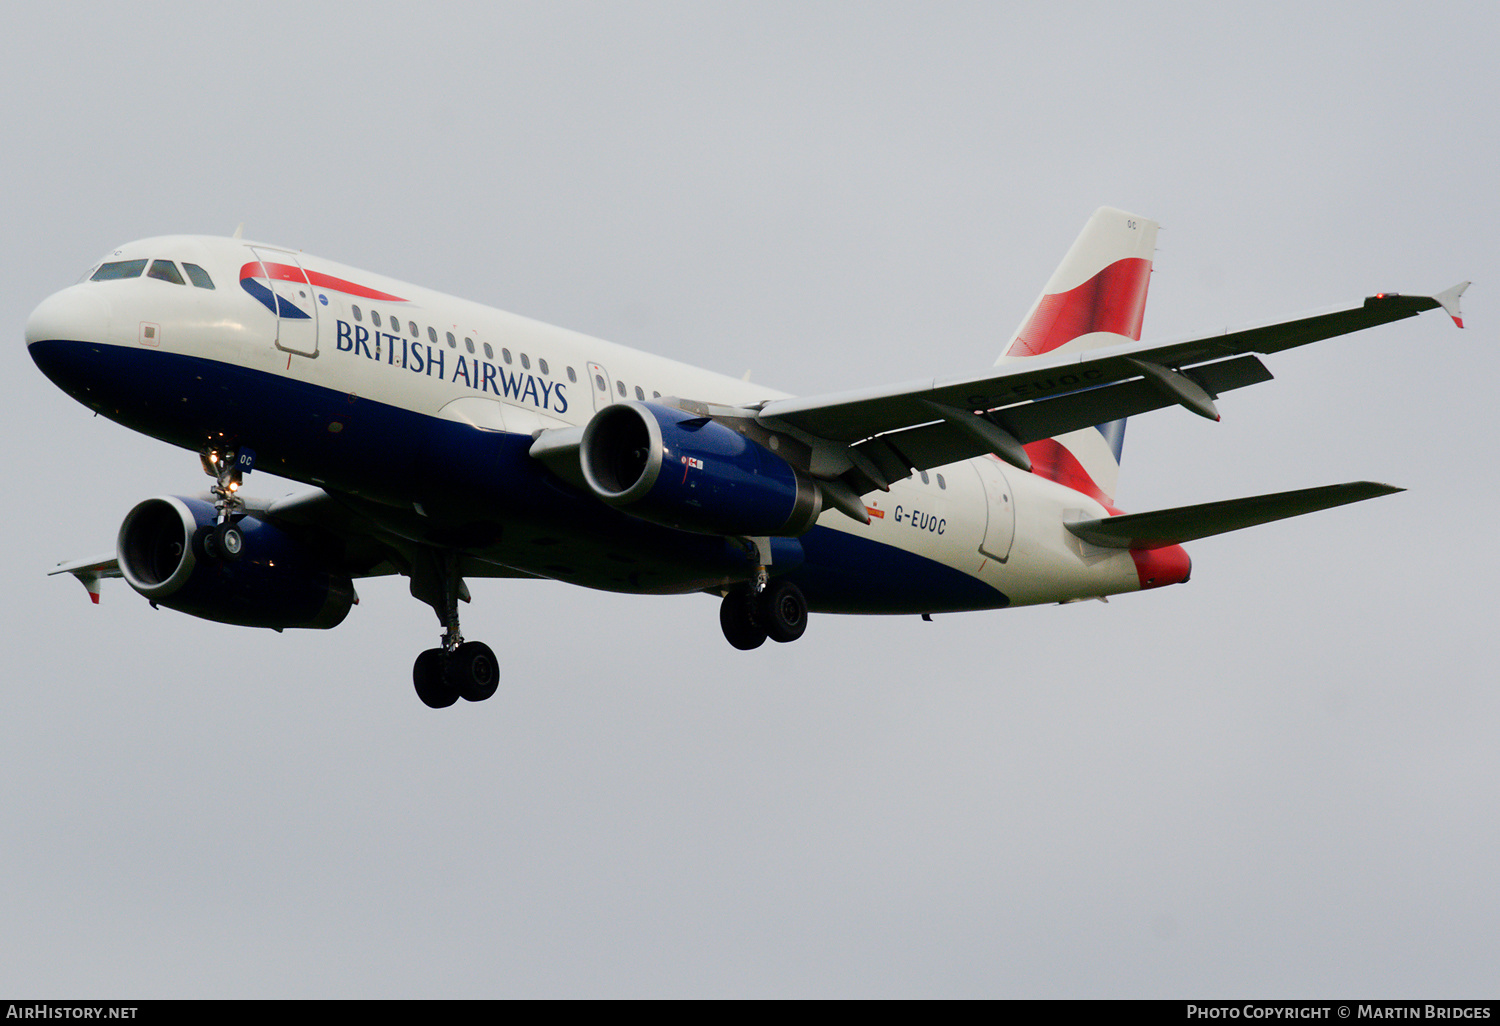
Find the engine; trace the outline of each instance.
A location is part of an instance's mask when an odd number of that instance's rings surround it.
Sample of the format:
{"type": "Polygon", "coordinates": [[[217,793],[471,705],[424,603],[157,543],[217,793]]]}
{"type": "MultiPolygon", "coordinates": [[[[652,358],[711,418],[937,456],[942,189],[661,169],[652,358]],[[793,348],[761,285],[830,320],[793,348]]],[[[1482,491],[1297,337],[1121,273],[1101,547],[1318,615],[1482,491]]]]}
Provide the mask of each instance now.
{"type": "Polygon", "coordinates": [[[731,536],[797,536],[810,529],[821,511],[821,493],[815,483],[767,448],[714,420],[652,403],[628,402],[611,405],[598,412],[585,429],[580,450],[582,472],[589,486],[603,501],[644,519],[697,533],[731,536]]]}
{"type": "Polygon", "coordinates": [[[126,517],[118,533],[117,554],[121,572],[132,588],[156,604],[220,623],[278,629],[290,627],[331,628],[343,621],[355,599],[350,578],[327,571],[309,548],[269,524],[249,516],[241,517],[236,524],[244,539],[237,559],[217,559],[207,556],[202,539],[215,526],[215,508],[201,500],[172,496],[147,499],[134,507],[126,517]]]}

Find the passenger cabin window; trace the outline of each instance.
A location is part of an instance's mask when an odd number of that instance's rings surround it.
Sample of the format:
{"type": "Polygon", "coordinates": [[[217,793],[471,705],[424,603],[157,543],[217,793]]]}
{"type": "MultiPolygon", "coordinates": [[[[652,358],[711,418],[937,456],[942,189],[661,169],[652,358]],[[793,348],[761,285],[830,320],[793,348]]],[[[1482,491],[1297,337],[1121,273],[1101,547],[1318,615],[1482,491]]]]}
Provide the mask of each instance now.
{"type": "Polygon", "coordinates": [[[91,281],[97,281],[127,279],[132,279],[140,276],[146,268],[147,260],[143,259],[108,262],[101,265],[90,278],[91,281]]]}
{"type": "Polygon", "coordinates": [[[512,362],[512,354],[508,348],[502,348],[501,352],[503,361],[509,366],[512,362]]]}
{"type": "Polygon", "coordinates": [[[356,322],[362,321],[362,314],[359,306],[351,304],[352,313],[356,322]]]}
{"type": "Polygon", "coordinates": [[[935,474],[938,485],[939,485],[940,489],[946,489],[946,482],[942,474],[935,474]]]}
{"type": "Polygon", "coordinates": [[[163,260],[154,260],[147,274],[148,277],[166,281],[180,285],[187,284],[173,261],[163,260]]]}
{"type": "Polygon", "coordinates": [[[466,336],[464,340],[467,351],[471,355],[475,353],[475,347],[472,338],[466,336]]]}
{"type": "Polygon", "coordinates": [[[486,342],[487,343],[483,343],[483,347],[485,354],[487,360],[493,360],[494,358],[493,350],[491,344],[486,342]]]}
{"type": "Polygon", "coordinates": [[[617,389],[620,396],[625,397],[627,393],[625,383],[622,381],[617,381],[617,389]]]}
{"type": "Polygon", "coordinates": [[[378,312],[371,310],[371,316],[374,326],[378,327],[382,326],[381,318],[378,312]]]}
{"type": "Polygon", "coordinates": [[[451,332],[446,332],[446,340],[450,348],[457,348],[457,342],[453,333],[451,332]]]}
{"type": "Polygon", "coordinates": [[[925,471],[920,471],[920,477],[923,484],[925,485],[930,483],[929,474],[925,471]]]}
{"type": "Polygon", "coordinates": [[[527,354],[522,353],[520,358],[523,369],[530,370],[530,361],[527,354]]]}
{"type": "Polygon", "coordinates": [[[200,266],[192,263],[184,262],[182,266],[192,284],[196,287],[213,291],[215,287],[209,274],[200,266]]]}
{"type": "Polygon", "coordinates": [[[570,365],[567,369],[567,375],[570,382],[576,383],[577,379],[575,371],[570,365]]]}
{"type": "Polygon", "coordinates": [[[420,333],[418,327],[414,321],[409,321],[409,332],[413,338],[420,338],[420,333]]]}
{"type": "Polygon", "coordinates": [[[549,375],[549,371],[547,361],[544,359],[539,358],[538,365],[540,372],[544,375],[549,375]]]}
{"type": "Polygon", "coordinates": [[[429,326],[427,330],[429,339],[432,344],[438,344],[438,338],[434,327],[429,326]]]}
{"type": "Polygon", "coordinates": [[[636,399],[643,402],[645,398],[644,392],[641,386],[638,385],[634,388],[636,399]]]}

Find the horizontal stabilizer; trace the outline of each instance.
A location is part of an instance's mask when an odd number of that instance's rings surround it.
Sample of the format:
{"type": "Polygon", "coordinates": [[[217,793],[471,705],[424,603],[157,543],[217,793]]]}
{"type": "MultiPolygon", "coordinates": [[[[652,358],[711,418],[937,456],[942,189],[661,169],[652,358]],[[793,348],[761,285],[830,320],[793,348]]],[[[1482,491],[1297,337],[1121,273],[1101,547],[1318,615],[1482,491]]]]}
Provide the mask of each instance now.
{"type": "Polygon", "coordinates": [[[1064,524],[1068,530],[1083,540],[1102,547],[1138,550],[1156,549],[1402,491],[1399,487],[1373,482],[1352,482],[1150,512],[1087,520],[1064,524]]]}

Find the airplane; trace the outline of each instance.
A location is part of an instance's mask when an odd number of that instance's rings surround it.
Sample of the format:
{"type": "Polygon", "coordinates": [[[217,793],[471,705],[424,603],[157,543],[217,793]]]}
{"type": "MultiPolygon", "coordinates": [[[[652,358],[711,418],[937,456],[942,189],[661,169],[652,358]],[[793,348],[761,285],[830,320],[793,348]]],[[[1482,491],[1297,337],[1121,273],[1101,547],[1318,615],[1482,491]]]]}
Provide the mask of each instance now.
{"type": "Polygon", "coordinates": [[[204,495],[148,497],[125,515],[111,554],[58,564],[98,598],[100,579],[121,577],[152,603],[212,621],[263,628],[334,628],[357,602],[355,580],[400,573],[442,626],[441,644],[418,655],[412,677],[419,699],[433,709],[492,696],[500,667],[490,647],[462,636],[458,608],[470,578],[545,578],[630,594],[705,593],[719,597],[721,632],[736,650],[799,639],[812,612],[916,615],[1084,600],[1184,583],[1192,572],[1184,542],[1402,490],[1375,482],[1354,482],[1129,515],[1113,507],[1126,417],[1176,405],[1216,421],[1220,394],[1272,378],[1259,356],[1443,308],[1460,328],[1462,283],[1432,297],[1379,293],[1359,303],[1272,323],[1165,342],[1140,342],[1158,224],[1106,207],[1092,217],[990,369],[800,398],[302,253],[235,237],[167,236],[132,242],[113,251],[30,313],[25,332],[31,358],[52,382],[97,414],[197,454],[213,485],[204,495]],[[308,488],[268,503],[241,496],[244,476],[269,470],[308,488]]]}

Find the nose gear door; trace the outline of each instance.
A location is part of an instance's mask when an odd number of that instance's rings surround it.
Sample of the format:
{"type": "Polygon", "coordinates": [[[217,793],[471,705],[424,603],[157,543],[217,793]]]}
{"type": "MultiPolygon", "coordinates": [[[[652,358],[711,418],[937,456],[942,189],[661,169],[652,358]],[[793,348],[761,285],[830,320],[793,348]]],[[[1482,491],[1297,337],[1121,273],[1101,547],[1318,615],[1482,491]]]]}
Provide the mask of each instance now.
{"type": "Polygon", "coordinates": [[[270,310],[276,320],[274,344],[279,350],[309,357],[318,356],[318,297],[295,253],[262,246],[249,246],[255,259],[241,269],[241,283],[245,290],[270,310]]]}

